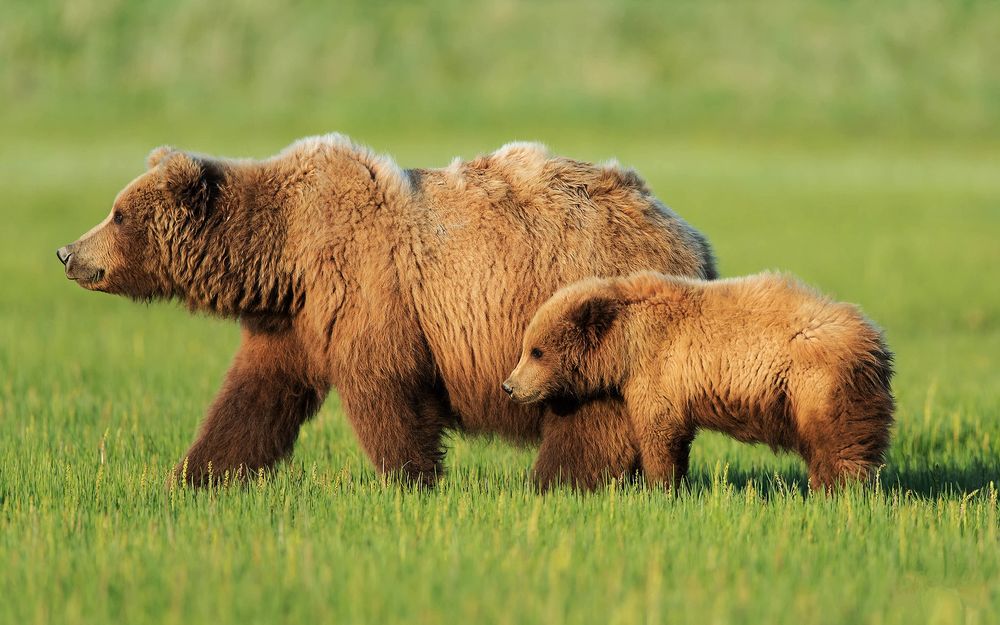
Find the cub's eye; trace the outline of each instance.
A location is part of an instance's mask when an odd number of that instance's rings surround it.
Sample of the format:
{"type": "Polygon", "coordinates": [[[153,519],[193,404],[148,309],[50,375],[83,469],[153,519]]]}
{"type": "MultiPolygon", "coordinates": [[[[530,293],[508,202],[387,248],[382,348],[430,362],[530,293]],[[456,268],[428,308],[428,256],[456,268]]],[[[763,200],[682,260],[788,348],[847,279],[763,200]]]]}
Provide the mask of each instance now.
{"type": "Polygon", "coordinates": [[[113,216],[113,220],[115,224],[121,224],[123,221],[123,215],[120,211],[116,211],[113,216]]]}
{"type": "Polygon", "coordinates": [[[530,352],[530,356],[535,359],[539,359],[543,356],[543,352],[538,348],[533,348],[530,352]]]}

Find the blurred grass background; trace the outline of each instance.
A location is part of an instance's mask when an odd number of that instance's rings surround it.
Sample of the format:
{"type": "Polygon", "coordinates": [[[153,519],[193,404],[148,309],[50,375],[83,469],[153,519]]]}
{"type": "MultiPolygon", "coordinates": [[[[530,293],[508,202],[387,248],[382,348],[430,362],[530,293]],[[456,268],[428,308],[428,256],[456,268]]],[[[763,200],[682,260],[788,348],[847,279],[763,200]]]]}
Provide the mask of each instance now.
{"type": "Polygon", "coordinates": [[[395,131],[499,128],[504,132],[558,128],[703,134],[802,137],[802,133],[855,137],[871,135],[980,142],[997,140],[1000,129],[1000,24],[992,1],[938,2],[923,0],[737,3],[719,2],[517,2],[494,0],[477,3],[448,0],[426,7],[404,2],[269,2],[245,0],[230,3],[106,0],[50,1],[6,0],[0,31],[1,85],[11,119],[61,131],[106,120],[144,125],[152,121],[196,127],[242,127],[389,126],[395,131]]]}
{"type": "Polygon", "coordinates": [[[1000,244],[1000,5],[991,1],[791,2],[439,2],[428,8],[400,2],[1,1],[0,10],[0,476],[0,623],[347,621],[351,622],[749,622],[988,623],[1000,619],[1000,563],[996,485],[1000,470],[1000,244]],[[497,442],[456,439],[448,461],[452,474],[433,494],[382,485],[363,458],[334,396],[303,435],[293,460],[253,489],[201,494],[160,489],[165,471],[185,448],[238,343],[237,327],[162,304],[146,306],[83,291],[65,280],[53,252],[104,217],[117,191],[142,171],[145,153],[160,143],[229,156],[268,156],[300,136],[337,130],[396,157],[403,166],[436,166],[520,139],[542,140],[558,153],[595,161],[615,157],[639,170],[657,194],[713,241],[725,276],[778,267],[792,271],[837,297],[857,302],[884,327],[898,358],[899,425],[881,486],[830,500],[800,498],[803,472],[798,460],[705,434],[694,445],[691,491],[676,500],[628,486],[590,494],[532,494],[526,478],[533,453],[497,442]]]}

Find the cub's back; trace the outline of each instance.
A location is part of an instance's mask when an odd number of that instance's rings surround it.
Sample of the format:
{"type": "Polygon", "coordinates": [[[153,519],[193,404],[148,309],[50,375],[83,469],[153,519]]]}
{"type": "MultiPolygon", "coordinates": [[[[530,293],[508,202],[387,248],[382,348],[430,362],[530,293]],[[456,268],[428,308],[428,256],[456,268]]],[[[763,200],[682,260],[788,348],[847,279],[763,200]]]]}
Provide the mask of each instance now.
{"type": "Polygon", "coordinates": [[[705,324],[724,335],[739,329],[751,331],[762,341],[781,339],[788,340],[818,324],[841,322],[855,323],[859,315],[855,306],[834,301],[796,278],[787,274],[766,272],[749,276],[721,280],[713,282],[697,281],[701,304],[700,313],[705,324]]]}
{"type": "Polygon", "coordinates": [[[790,275],[769,272],[744,277],[710,281],[663,276],[673,297],[683,293],[680,318],[670,319],[664,332],[676,334],[671,343],[680,337],[689,348],[688,358],[697,359],[699,368],[717,373],[716,384],[752,373],[760,383],[780,378],[794,366],[844,364],[882,344],[881,333],[856,306],[833,300],[790,275]]]}

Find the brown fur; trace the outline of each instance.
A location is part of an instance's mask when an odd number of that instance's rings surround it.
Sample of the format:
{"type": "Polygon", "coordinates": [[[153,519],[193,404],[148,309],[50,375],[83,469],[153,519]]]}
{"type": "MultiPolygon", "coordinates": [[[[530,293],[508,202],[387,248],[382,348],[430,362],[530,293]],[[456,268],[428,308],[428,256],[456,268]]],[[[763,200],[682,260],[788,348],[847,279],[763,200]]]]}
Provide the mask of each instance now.
{"type": "Polygon", "coordinates": [[[194,310],[238,318],[244,327],[242,346],[187,458],[188,479],[201,483],[211,462],[214,473],[268,467],[290,452],[301,424],[317,410],[330,387],[337,389],[362,446],[377,467],[429,483],[441,472],[442,434],[446,429],[499,434],[515,442],[543,442],[534,475],[543,486],[562,476],[586,487],[633,469],[637,456],[631,425],[619,400],[609,399],[583,406],[565,406],[563,419],[537,406],[516,406],[505,400],[498,383],[517,358],[512,346],[526,327],[531,311],[559,287],[588,275],[622,275],[649,268],[692,276],[715,277],[714,261],[704,238],[656,200],[634,172],[548,156],[538,145],[520,144],[441,170],[404,170],[338,135],[301,140],[274,158],[262,161],[221,160],[160,148],[149,155],[149,170],[118,195],[110,218],[61,253],[68,275],[86,287],[140,298],[177,298],[194,310]]]}
{"type": "Polygon", "coordinates": [[[854,306],[830,301],[790,277],[772,274],[710,282],[643,272],[627,278],[585,280],[560,290],[538,310],[525,333],[521,359],[504,386],[515,400],[527,404],[571,395],[581,399],[621,394],[631,414],[646,477],[653,482],[678,481],[686,475],[690,445],[698,428],[717,430],[745,442],[755,442],[799,452],[808,464],[811,486],[831,488],[844,480],[868,475],[882,462],[889,440],[894,404],[891,392],[892,358],[880,332],[854,306]]]}

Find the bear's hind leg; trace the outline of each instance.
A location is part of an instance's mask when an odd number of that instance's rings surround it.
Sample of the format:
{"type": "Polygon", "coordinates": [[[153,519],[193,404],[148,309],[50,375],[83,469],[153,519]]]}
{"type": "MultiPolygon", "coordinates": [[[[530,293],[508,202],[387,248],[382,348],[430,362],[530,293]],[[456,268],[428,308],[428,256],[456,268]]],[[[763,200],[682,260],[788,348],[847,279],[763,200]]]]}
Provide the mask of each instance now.
{"type": "Polygon", "coordinates": [[[634,440],[631,421],[624,403],[615,399],[601,399],[574,406],[566,414],[557,414],[547,407],[543,424],[542,441],[533,470],[533,479],[538,488],[545,490],[561,483],[590,491],[613,478],[621,478],[636,470],[639,456],[634,440]]]}
{"type": "Polygon", "coordinates": [[[455,420],[445,397],[433,390],[408,392],[404,389],[386,383],[364,389],[341,388],[340,396],[360,444],[380,474],[395,475],[421,486],[432,487],[443,474],[443,436],[446,429],[455,425],[455,420]]]}

